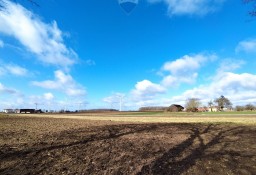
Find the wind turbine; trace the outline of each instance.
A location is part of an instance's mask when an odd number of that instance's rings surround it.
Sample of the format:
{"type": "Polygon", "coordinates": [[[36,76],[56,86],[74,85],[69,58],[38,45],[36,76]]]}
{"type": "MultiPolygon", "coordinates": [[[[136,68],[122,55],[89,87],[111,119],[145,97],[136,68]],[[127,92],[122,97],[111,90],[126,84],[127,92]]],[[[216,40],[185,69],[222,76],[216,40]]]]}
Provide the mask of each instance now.
{"type": "MultiPolygon", "coordinates": [[[[88,103],[89,102],[80,102],[76,104],[80,105],[79,106],[79,111],[83,110],[82,109],[81,107],[84,107],[85,108],[88,103]]],[[[85,109],[84,108],[84,110],[85,110],[85,109]]]]}
{"type": "Polygon", "coordinates": [[[122,111],[122,107],[123,99],[125,95],[121,94],[117,95],[117,96],[119,99],[119,111],[121,112],[122,111]]]}
{"type": "Polygon", "coordinates": [[[44,103],[40,103],[36,102],[34,103],[37,111],[38,107],[38,106],[43,105],[44,105],[44,103]]]}
{"type": "Polygon", "coordinates": [[[36,104],[36,111],[37,109],[38,103],[36,101],[35,106],[36,104]]]}

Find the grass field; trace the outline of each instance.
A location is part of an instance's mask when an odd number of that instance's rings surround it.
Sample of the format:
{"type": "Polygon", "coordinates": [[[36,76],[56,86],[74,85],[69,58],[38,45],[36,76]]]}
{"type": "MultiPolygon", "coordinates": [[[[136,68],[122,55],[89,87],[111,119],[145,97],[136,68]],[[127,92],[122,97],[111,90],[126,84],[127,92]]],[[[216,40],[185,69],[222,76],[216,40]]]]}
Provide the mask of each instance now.
{"type": "Polygon", "coordinates": [[[175,113],[153,112],[124,112],[90,113],[83,113],[61,114],[16,114],[16,116],[28,116],[39,117],[62,118],[66,118],[94,120],[116,121],[119,122],[132,122],[155,123],[233,123],[251,125],[256,125],[256,111],[250,112],[233,112],[201,113],[184,113],[186,112],[179,113],[175,113]]]}

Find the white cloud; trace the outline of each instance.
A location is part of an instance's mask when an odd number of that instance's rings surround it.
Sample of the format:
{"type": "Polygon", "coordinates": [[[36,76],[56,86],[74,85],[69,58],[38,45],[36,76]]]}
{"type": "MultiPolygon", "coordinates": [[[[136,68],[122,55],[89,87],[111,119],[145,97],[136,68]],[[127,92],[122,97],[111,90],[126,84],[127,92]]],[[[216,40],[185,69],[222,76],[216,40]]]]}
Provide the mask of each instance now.
{"type": "Polygon", "coordinates": [[[35,81],[31,83],[35,86],[38,86],[46,89],[50,89],[59,90],[63,91],[66,95],[71,96],[84,96],[86,93],[85,89],[82,86],[75,82],[71,75],[67,74],[60,70],[58,70],[54,72],[55,76],[55,80],[48,80],[40,82],[36,81],[35,81]]]}
{"type": "Polygon", "coordinates": [[[5,86],[1,83],[0,84],[0,93],[3,94],[19,94],[19,93],[16,89],[10,88],[9,88],[5,86]]]}
{"type": "Polygon", "coordinates": [[[219,9],[221,6],[225,1],[226,0],[148,0],[148,2],[153,3],[164,2],[168,7],[168,13],[170,16],[179,15],[177,16],[186,15],[197,15],[201,16],[205,15],[209,13],[212,13],[219,9]]]}
{"type": "Polygon", "coordinates": [[[159,99],[160,95],[165,93],[166,90],[164,88],[157,84],[155,84],[147,80],[143,80],[143,81],[137,83],[135,88],[126,95],[122,93],[114,93],[111,95],[102,99],[103,102],[107,103],[107,108],[118,109],[120,108],[120,100],[123,100],[121,101],[122,107],[122,109],[127,110],[136,110],[141,107],[144,106],[157,106],[161,105],[161,101],[159,99]],[[119,98],[122,97],[121,99],[119,98]]]}
{"type": "Polygon", "coordinates": [[[86,60],[85,63],[85,64],[89,66],[93,66],[96,65],[95,61],[88,59],[90,60],[86,60]]]}
{"type": "Polygon", "coordinates": [[[110,96],[106,97],[102,99],[102,101],[108,104],[107,108],[116,109],[120,109],[120,103],[121,101],[121,106],[122,110],[126,105],[127,101],[127,98],[125,98],[125,94],[121,93],[114,93],[110,96]]]}
{"type": "Polygon", "coordinates": [[[191,84],[197,79],[198,75],[198,71],[202,66],[206,62],[215,60],[217,57],[216,55],[198,54],[196,55],[186,55],[174,61],[170,61],[165,63],[162,67],[159,73],[163,76],[163,78],[160,84],[155,84],[148,80],[144,80],[139,82],[135,85],[135,89],[132,90],[130,95],[134,105],[139,106],[158,105],[162,105],[158,98],[161,94],[165,94],[167,92],[167,88],[170,87],[177,86],[183,83],[191,84]]]}
{"type": "Polygon", "coordinates": [[[235,70],[239,68],[246,63],[245,62],[244,60],[232,59],[224,59],[221,63],[219,68],[218,68],[217,72],[224,72],[231,71],[235,70]]]}
{"type": "MultiPolygon", "coordinates": [[[[137,110],[141,107],[154,106],[162,106],[161,101],[158,99],[146,99],[148,100],[143,100],[133,101],[129,103],[126,103],[126,106],[135,110],[137,110]]],[[[165,105],[166,107],[166,104],[165,105]]]]}
{"type": "Polygon", "coordinates": [[[55,100],[54,102],[54,98],[55,98],[53,94],[48,92],[49,93],[45,93],[41,95],[31,95],[27,97],[25,97],[23,98],[27,101],[25,103],[23,99],[24,106],[25,104],[27,107],[41,109],[55,108],[57,107],[53,104],[56,104],[55,100]]]}
{"type": "Polygon", "coordinates": [[[52,24],[47,24],[43,22],[35,15],[20,5],[6,0],[2,0],[2,4],[4,7],[0,12],[0,33],[7,35],[16,39],[29,51],[36,55],[40,61],[45,63],[50,64],[66,67],[74,64],[77,57],[76,53],[71,49],[64,44],[62,31],[58,27],[56,21],[53,21],[52,24]]]}
{"type": "Polygon", "coordinates": [[[226,91],[230,90],[235,92],[233,93],[238,92],[244,90],[248,91],[252,90],[256,92],[256,75],[247,73],[240,74],[236,74],[231,72],[224,72],[223,74],[217,75],[212,86],[216,88],[223,89],[221,90],[226,91]]]}
{"type": "Polygon", "coordinates": [[[241,51],[248,53],[255,53],[256,51],[256,39],[249,39],[251,40],[246,40],[242,41],[238,44],[236,48],[236,52],[243,52],[241,51]]]}
{"type": "Polygon", "coordinates": [[[4,43],[1,39],[0,42],[0,48],[4,47],[4,43]]]}
{"type": "Polygon", "coordinates": [[[43,96],[45,100],[49,100],[49,101],[54,99],[54,95],[51,93],[45,93],[43,96]]]}
{"type": "Polygon", "coordinates": [[[1,96],[0,97],[2,97],[0,100],[0,110],[3,109],[10,108],[14,109],[27,108],[35,108],[44,110],[57,110],[57,111],[65,109],[68,110],[76,110],[84,108],[87,103],[83,100],[76,98],[65,98],[65,100],[61,99],[56,99],[53,93],[48,92],[40,95],[19,96],[16,95],[8,96],[8,98],[1,96]]]}
{"type": "Polygon", "coordinates": [[[131,93],[133,100],[138,101],[142,100],[142,101],[151,99],[158,95],[158,94],[162,94],[166,92],[166,89],[160,85],[158,84],[152,83],[151,81],[147,80],[142,80],[144,81],[137,82],[136,86],[135,84],[135,89],[132,90],[131,93]]]}
{"type": "Polygon", "coordinates": [[[25,68],[15,64],[7,63],[2,62],[1,64],[0,62],[0,76],[3,75],[11,75],[20,76],[24,76],[28,75],[28,73],[29,71],[25,68]]]}
{"type": "Polygon", "coordinates": [[[189,84],[194,83],[198,76],[198,72],[197,72],[205,62],[214,60],[218,57],[215,55],[198,54],[196,55],[186,55],[174,61],[166,62],[163,66],[161,70],[162,74],[166,72],[169,74],[165,75],[162,81],[162,85],[166,87],[170,87],[177,86],[182,83],[187,83],[189,84]]]}
{"type": "Polygon", "coordinates": [[[4,68],[6,69],[8,73],[19,76],[23,76],[27,75],[28,71],[28,70],[24,68],[17,65],[10,64],[12,65],[8,65],[4,68]]]}
{"type": "Polygon", "coordinates": [[[122,100],[125,96],[125,94],[121,93],[114,93],[113,95],[103,98],[103,102],[109,103],[110,104],[119,103],[120,101],[120,97],[122,100]]]}
{"type": "Polygon", "coordinates": [[[131,94],[134,98],[134,105],[141,106],[167,106],[175,103],[179,104],[184,105],[188,98],[197,98],[201,99],[203,104],[207,105],[209,101],[219,97],[219,96],[223,95],[229,98],[233,104],[256,103],[256,74],[242,73],[240,74],[232,72],[240,67],[246,63],[243,60],[225,59],[222,60],[219,66],[216,70],[216,74],[210,79],[212,83],[206,84],[197,85],[193,88],[185,91],[180,95],[177,95],[167,99],[163,96],[156,96],[167,92],[165,88],[182,83],[190,83],[194,81],[200,75],[199,70],[202,66],[208,62],[216,59],[218,57],[215,55],[209,55],[197,54],[199,55],[189,56],[187,55],[181,58],[174,61],[166,62],[163,66],[160,73],[164,76],[161,84],[155,84],[147,80],[141,81],[143,82],[138,82],[131,94]],[[163,75],[165,72],[169,73],[165,76],[163,75]]]}
{"type": "Polygon", "coordinates": [[[194,73],[186,77],[184,76],[177,76],[169,75],[165,77],[164,78],[162,81],[163,86],[167,87],[171,87],[179,85],[181,83],[185,83],[190,84],[194,83],[198,76],[198,74],[196,73],[194,73]]]}
{"type": "Polygon", "coordinates": [[[113,95],[115,96],[109,96],[102,99],[102,101],[111,105],[115,104],[113,103],[118,103],[118,99],[117,96],[113,95]]]}
{"type": "Polygon", "coordinates": [[[217,98],[222,95],[226,96],[230,99],[232,103],[236,104],[249,102],[254,103],[256,102],[256,75],[246,73],[238,74],[230,72],[221,72],[216,75],[213,80],[211,84],[207,85],[202,85],[186,91],[181,95],[177,96],[175,96],[170,100],[174,102],[177,101],[181,102],[185,102],[186,99],[191,98],[197,98],[202,99],[205,104],[209,101],[213,99],[217,98]]]}
{"type": "Polygon", "coordinates": [[[162,69],[165,71],[169,71],[170,72],[177,75],[179,74],[183,74],[191,71],[196,70],[200,67],[200,64],[206,60],[206,57],[202,55],[190,56],[186,55],[181,58],[174,61],[166,62],[163,67],[162,69]]]}

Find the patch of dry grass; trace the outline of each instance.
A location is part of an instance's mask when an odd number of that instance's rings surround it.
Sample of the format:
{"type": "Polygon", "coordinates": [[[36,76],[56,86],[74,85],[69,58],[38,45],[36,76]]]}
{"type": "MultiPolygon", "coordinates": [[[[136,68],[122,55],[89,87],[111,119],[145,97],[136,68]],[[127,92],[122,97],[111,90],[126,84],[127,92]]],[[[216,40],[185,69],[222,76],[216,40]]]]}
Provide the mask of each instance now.
{"type": "Polygon", "coordinates": [[[233,114],[235,115],[229,114],[226,115],[222,114],[214,114],[216,115],[210,114],[210,115],[198,113],[182,113],[184,114],[158,113],[153,115],[149,115],[145,114],[139,115],[132,113],[82,113],[84,114],[78,113],[72,114],[12,114],[19,117],[19,115],[26,116],[36,117],[59,118],[70,118],[75,119],[98,120],[108,121],[127,122],[131,122],[154,123],[231,123],[251,125],[256,125],[256,115],[252,114],[233,114]]]}

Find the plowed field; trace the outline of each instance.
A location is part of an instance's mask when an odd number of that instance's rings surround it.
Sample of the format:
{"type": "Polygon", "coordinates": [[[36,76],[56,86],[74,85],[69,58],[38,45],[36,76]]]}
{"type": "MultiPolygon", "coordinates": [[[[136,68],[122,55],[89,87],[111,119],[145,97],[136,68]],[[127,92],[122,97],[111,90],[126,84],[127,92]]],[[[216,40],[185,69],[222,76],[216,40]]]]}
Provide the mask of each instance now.
{"type": "Polygon", "coordinates": [[[97,174],[117,174],[115,175],[125,174],[129,175],[136,174],[141,175],[148,174],[153,175],[166,174],[170,175],[174,174],[199,175],[213,174],[256,175],[256,126],[252,125],[244,125],[224,123],[222,124],[212,124],[206,123],[202,124],[164,123],[149,123],[145,124],[137,123],[126,123],[106,121],[98,121],[75,119],[40,118],[36,117],[13,116],[2,116],[0,119],[0,175],[47,174],[86,174],[90,175],[97,174]]]}

